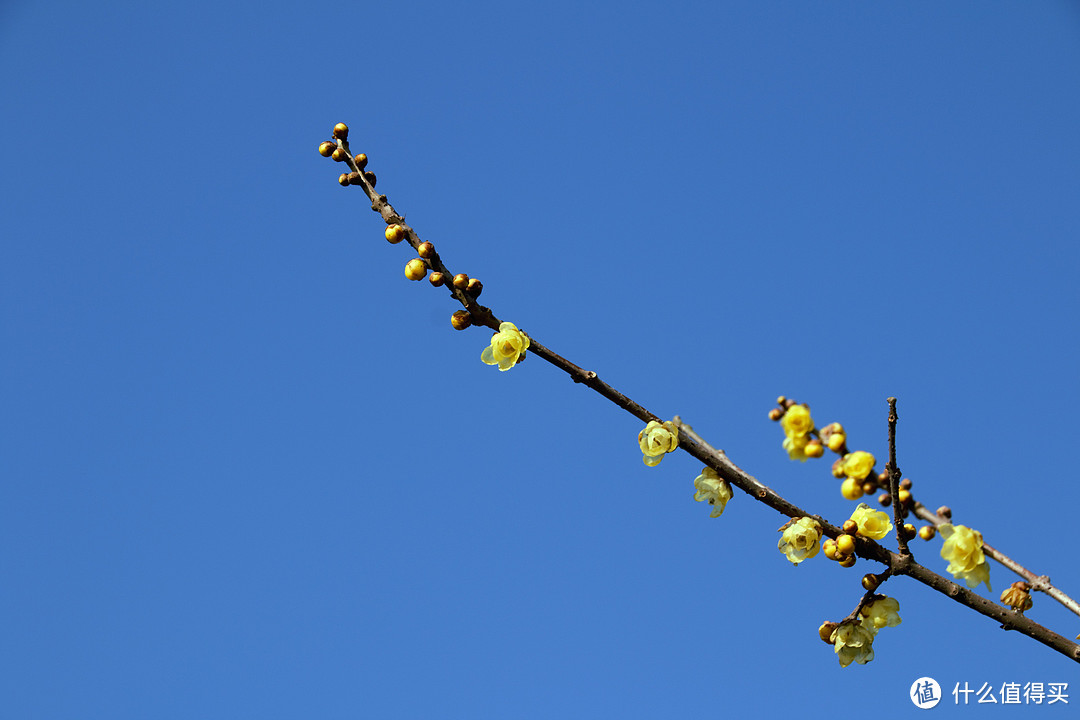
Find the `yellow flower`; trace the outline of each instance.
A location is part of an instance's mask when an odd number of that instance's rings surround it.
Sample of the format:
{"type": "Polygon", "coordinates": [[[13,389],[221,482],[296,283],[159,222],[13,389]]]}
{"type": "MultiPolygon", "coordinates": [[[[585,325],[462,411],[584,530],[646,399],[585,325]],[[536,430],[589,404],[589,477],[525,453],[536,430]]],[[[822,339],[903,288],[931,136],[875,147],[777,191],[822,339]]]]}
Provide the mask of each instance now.
{"type": "Polygon", "coordinates": [[[783,447],[788,453],[790,459],[804,462],[810,457],[806,454],[805,450],[809,440],[809,436],[804,435],[800,436],[787,437],[783,442],[783,447]]]}
{"type": "Polygon", "coordinates": [[[1022,581],[1018,581],[1013,583],[1010,587],[1001,594],[1000,599],[1003,604],[1022,613],[1032,608],[1033,604],[1030,594],[1031,585],[1022,581]]]}
{"type": "Polygon", "coordinates": [[[983,542],[981,533],[961,525],[954,526],[946,523],[939,526],[938,529],[944,541],[940,556],[949,562],[947,569],[955,578],[964,580],[969,588],[975,588],[981,583],[985,583],[988,591],[992,590],[989,579],[989,567],[982,548],[983,542]]]}
{"type": "Polygon", "coordinates": [[[898,626],[902,621],[898,613],[899,604],[896,599],[880,595],[878,598],[864,606],[861,611],[863,625],[875,633],[881,628],[898,626]]]}
{"type": "Polygon", "coordinates": [[[788,523],[782,529],[782,536],[778,544],[778,549],[786,555],[787,559],[797,566],[801,562],[817,555],[820,549],[820,541],[822,530],[820,524],[812,518],[803,517],[788,523]]]}
{"type": "Polygon", "coordinates": [[[884,538],[891,531],[893,526],[885,512],[875,510],[865,503],[860,503],[850,517],[858,526],[857,535],[877,540],[884,538]]]}
{"type": "Polygon", "coordinates": [[[876,461],[873,455],[867,452],[861,451],[855,451],[844,456],[842,460],[842,468],[845,476],[859,480],[864,480],[870,473],[874,466],[876,461]]]}
{"type": "Polygon", "coordinates": [[[733,495],[733,491],[727,481],[719,477],[713,468],[705,467],[702,472],[694,481],[696,492],[694,497],[695,501],[708,501],[713,507],[710,517],[720,517],[724,511],[726,505],[733,495]]]}
{"type": "Polygon", "coordinates": [[[498,365],[500,371],[507,371],[523,358],[530,343],[529,338],[512,323],[504,322],[500,324],[499,332],[493,335],[490,346],[483,351],[481,359],[485,364],[498,365]]]}
{"type": "Polygon", "coordinates": [[[834,650],[842,667],[847,667],[853,662],[864,665],[875,657],[872,645],[874,633],[863,625],[849,622],[843,623],[832,633],[831,638],[834,644],[834,650]]]}
{"type": "Polygon", "coordinates": [[[664,454],[674,451],[678,446],[678,428],[670,421],[659,422],[651,420],[644,429],[638,434],[639,445],[643,455],[643,462],[650,467],[660,463],[664,454]]]}
{"type": "Polygon", "coordinates": [[[781,425],[786,436],[790,438],[797,436],[805,436],[814,430],[814,424],[810,414],[809,408],[805,405],[792,405],[785,413],[781,420],[781,425]]]}

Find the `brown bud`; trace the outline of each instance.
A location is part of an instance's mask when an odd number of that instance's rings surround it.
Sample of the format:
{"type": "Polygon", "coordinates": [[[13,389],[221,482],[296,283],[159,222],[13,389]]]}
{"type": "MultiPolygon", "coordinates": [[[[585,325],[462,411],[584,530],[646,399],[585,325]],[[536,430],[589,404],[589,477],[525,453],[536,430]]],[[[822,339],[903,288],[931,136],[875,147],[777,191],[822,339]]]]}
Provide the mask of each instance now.
{"type": "Polygon", "coordinates": [[[354,161],[359,170],[363,171],[369,161],[365,153],[361,153],[354,156],[354,161]]]}
{"type": "Polygon", "coordinates": [[[414,258],[408,262],[405,268],[405,275],[409,280],[418,281],[424,278],[427,272],[427,266],[421,258],[414,258]]]}
{"type": "Polygon", "coordinates": [[[357,185],[361,184],[361,178],[360,173],[352,172],[347,175],[349,184],[352,185],[357,185]]]}
{"type": "Polygon", "coordinates": [[[430,242],[424,242],[419,245],[417,249],[419,256],[426,259],[433,257],[435,250],[434,245],[430,242]]]}
{"type": "Polygon", "coordinates": [[[858,523],[853,520],[849,519],[843,523],[842,528],[843,533],[850,535],[855,535],[858,531],[859,528],[858,523]]]}
{"type": "Polygon", "coordinates": [[[453,277],[452,283],[454,287],[460,290],[464,290],[468,287],[469,279],[468,274],[460,273],[453,277]]]}
{"type": "Polygon", "coordinates": [[[338,181],[340,185],[347,187],[350,183],[348,174],[343,173],[339,177],[338,181]]]}
{"type": "Polygon", "coordinates": [[[458,310],[452,314],[451,321],[452,326],[457,330],[463,330],[469,327],[472,321],[470,313],[464,310],[458,310]]]}
{"type": "Polygon", "coordinates": [[[372,171],[367,171],[363,173],[365,179],[372,188],[374,188],[376,184],[376,176],[372,171]]]}
{"type": "Polygon", "coordinates": [[[862,486],[863,493],[866,495],[872,495],[876,491],[878,487],[876,483],[871,481],[865,481],[862,486]]]}
{"type": "Polygon", "coordinates": [[[347,125],[343,123],[337,123],[333,129],[333,137],[344,140],[347,139],[349,129],[347,125]]]}
{"type": "Polygon", "coordinates": [[[384,234],[387,241],[393,244],[397,244],[406,238],[407,234],[406,230],[401,225],[393,224],[387,227],[384,234]]]}
{"type": "Polygon", "coordinates": [[[845,477],[843,466],[843,458],[839,458],[835,460],[831,468],[831,471],[834,477],[839,479],[840,478],[845,477]]]}
{"type": "Polygon", "coordinates": [[[888,493],[881,493],[878,497],[878,501],[882,506],[886,507],[890,506],[892,502],[892,496],[888,493]]]}
{"type": "Polygon", "coordinates": [[[914,525],[910,523],[905,523],[903,526],[903,533],[904,531],[905,540],[913,539],[916,535],[917,531],[914,525]]]}
{"type": "Polygon", "coordinates": [[[905,478],[900,481],[899,486],[900,489],[909,490],[912,486],[912,482],[909,478],[905,478]]]}
{"type": "Polygon", "coordinates": [[[482,293],[483,287],[482,282],[475,278],[470,278],[466,287],[466,292],[473,297],[477,297],[482,293]]]}
{"type": "Polygon", "coordinates": [[[349,156],[347,152],[341,147],[336,147],[331,154],[332,159],[337,162],[341,162],[345,160],[349,156]]]}
{"type": "Polygon", "coordinates": [[[910,490],[904,489],[900,489],[897,495],[898,500],[903,504],[907,504],[911,502],[912,496],[910,490]]]}
{"type": "Polygon", "coordinates": [[[937,509],[937,515],[947,520],[951,520],[952,513],[951,509],[947,506],[942,506],[937,509]]]}
{"type": "Polygon", "coordinates": [[[782,407],[786,407],[787,399],[785,396],[779,396],[776,401],[778,405],[782,407]]]}
{"type": "Polygon", "coordinates": [[[329,141],[324,141],[319,145],[318,150],[319,154],[324,157],[331,157],[331,156],[337,147],[336,143],[329,141]]]}
{"type": "Polygon", "coordinates": [[[928,541],[934,538],[936,534],[936,528],[932,525],[927,525],[919,528],[919,535],[922,540],[928,541]]]}
{"type": "Polygon", "coordinates": [[[770,410],[768,415],[769,419],[773,421],[779,421],[783,415],[783,411],[779,408],[774,408],[770,410]]]}
{"type": "Polygon", "coordinates": [[[433,286],[438,287],[443,285],[445,281],[445,277],[443,273],[437,271],[431,273],[429,277],[429,281],[433,286]]]}
{"type": "Polygon", "coordinates": [[[856,564],[856,555],[848,555],[838,562],[840,566],[846,568],[850,568],[856,564]]]}
{"type": "Polygon", "coordinates": [[[839,626],[839,624],[834,622],[826,621],[819,628],[819,636],[823,642],[830,645],[834,644],[831,639],[833,634],[839,626]]]}
{"type": "Polygon", "coordinates": [[[878,482],[884,487],[889,483],[890,477],[888,471],[883,471],[878,474],[878,482]]]}
{"type": "Polygon", "coordinates": [[[867,573],[862,579],[862,585],[866,591],[871,592],[876,591],[880,584],[879,578],[874,573],[867,573]]]}

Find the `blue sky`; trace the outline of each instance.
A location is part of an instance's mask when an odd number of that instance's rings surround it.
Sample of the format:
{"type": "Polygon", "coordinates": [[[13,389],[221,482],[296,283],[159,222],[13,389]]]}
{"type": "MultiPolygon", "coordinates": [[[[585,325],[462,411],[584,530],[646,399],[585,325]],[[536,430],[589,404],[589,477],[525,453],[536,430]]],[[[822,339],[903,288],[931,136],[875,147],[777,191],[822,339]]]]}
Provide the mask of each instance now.
{"type": "MultiPolygon", "coordinates": [[[[853,447],[886,456],[886,397],[899,397],[899,465],[927,505],[947,504],[991,543],[1075,595],[1077,349],[1080,168],[1080,5],[1060,2],[377,3],[5,3],[0,11],[0,125],[5,171],[0,174],[0,577],[0,701],[11,718],[618,718],[776,716],[794,706],[918,714],[906,698],[911,681],[926,674],[942,683],[1071,682],[1071,709],[1080,701],[1076,664],[902,577],[882,589],[900,601],[903,625],[880,632],[873,663],[841,669],[816,628],[854,608],[869,561],[847,571],[820,557],[794,568],[775,548],[783,518],[739,493],[719,520],[691,498],[699,463],[679,452],[646,469],[635,442],[640,423],[536,358],[504,374],[478,361],[489,332],[451,330],[448,295],[403,277],[408,247],[388,245],[360,190],[336,185],[340,168],[314,151],[342,120],[393,204],[453,269],[484,281],[483,303],[665,418],[679,414],[745,469],[798,504],[839,523],[851,512],[825,462],[792,463],[766,414],[780,393],[810,403],[817,423],[843,422],[853,447]]],[[[1062,718],[1067,706],[956,706],[948,695],[938,714],[1062,718]]],[[[1080,619],[1040,595],[1030,616],[1072,638],[1080,619]]],[[[939,540],[914,545],[916,559],[943,573],[939,540]]],[[[1015,579],[995,564],[993,598],[1015,579]]]]}

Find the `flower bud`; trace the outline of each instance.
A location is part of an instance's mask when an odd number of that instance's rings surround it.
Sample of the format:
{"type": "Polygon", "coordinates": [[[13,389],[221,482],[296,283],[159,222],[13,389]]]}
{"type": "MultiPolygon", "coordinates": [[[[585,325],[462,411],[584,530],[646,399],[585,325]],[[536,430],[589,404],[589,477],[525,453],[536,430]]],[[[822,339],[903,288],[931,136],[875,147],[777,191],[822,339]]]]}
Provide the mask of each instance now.
{"type": "Polygon", "coordinates": [[[918,533],[921,539],[928,541],[934,538],[936,534],[936,528],[932,525],[927,525],[920,528],[918,533]]]}
{"type": "Polygon", "coordinates": [[[834,452],[842,452],[846,444],[846,435],[841,432],[830,434],[827,440],[828,448],[834,452]]]}
{"type": "Polygon", "coordinates": [[[427,272],[427,266],[421,258],[414,258],[408,262],[405,268],[405,274],[407,278],[414,281],[418,281],[423,279],[427,272]]]}
{"type": "Polygon", "coordinates": [[[905,539],[908,540],[912,539],[917,535],[917,531],[914,525],[910,523],[906,523],[902,526],[904,531],[905,539]]]}
{"type": "Polygon", "coordinates": [[[778,421],[781,419],[783,412],[780,408],[774,408],[770,410],[768,415],[769,419],[773,421],[778,421]]]}
{"type": "Polygon", "coordinates": [[[349,129],[347,125],[343,123],[337,123],[333,129],[333,137],[344,140],[347,139],[349,129]]]}
{"type": "Polygon", "coordinates": [[[892,501],[892,496],[888,493],[881,493],[878,497],[878,501],[883,507],[887,507],[891,505],[892,501]]]}
{"type": "Polygon", "coordinates": [[[803,450],[804,454],[808,457],[813,458],[819,458],[823,456],[824,452],[824,447],[820,441],[816,439],[808,441],[803,450]]]}
{"type": "Polygon", "coordinates": [[[876,591],[880,584],[878,576],[872,573],[867,573],[862,579],[862,585],[866,591],[871,592],[876,591]]]}
{"type": "Polygon", "coordinates": [[[839,563],[840,567],[849,568],[856,564],[856,557],[853,555],[849,555],[840,560],[839,563]]]}
{"type": "Polygon", "coordinates": [[[836,538],[836,542],[837,548],[841,555],[847,556],[853,554],[855,549],[855,545],[854,538],[848,534],[842,534],[836,538]]]}
{"type": "Polygon", "coordinates": [[[387,241],[393,244],[397,244],[406,238],[407,233],[401,225],[393,224],[387,227],[385,231],[385,237],[387,241]]]}
{"type": "Polygon", "coordinates": [[[361,185],[361,177],[360,173],[356,172],[350,172],[347,176],[349,185],[361,185]]]}
{"type": "Polygon", "coordinates": [[[324,157],[331,157],[334,151],[337,147],[336,143],[329,141],[323,141],[318,147],[319,154],[324,157]]]}
{"type": "Polygon", "coordinates": [[[912,482],[909,478],[905,478],[900,481],[899,486],[900,489],[909,490],[912,486],[912,482]]]}
{"type": "Polygon", "coordinates": [[[451,323],[454,329],[459,330],[463,330],[469,327],[472,322],[470,313],[464,310],[458,310],[451,315],[451,323]]]}
{"type": "Polygon", "coordinates": [[[470,278],[466,287],[466,292],[473,297],[477,297],[482,293],[483,287],[482,282],[475,278],[470,278]]]}
{"type": "Polygon", "coordinates": [[[361,171],[363,171],[369,161],[365,153],[361,153],[354,156],[354,161],[357,167],[361,171]]]}
{"type": "Polygon", "coordinates": [[[377,179],[375,173],[367,171],[363,173],[365,179],[372,188],[374,188],[376,184],[377,179]]]}
{"type": "Polygon", "coordinates": [[[425,259],[430,258],[434,255],[435,250],[434,245],[430,242],[423,242],[418,246],[417,250],[420,257],[425,259]]]}
{"type": "Polygon", "coordinates": [[[824,643],[831,645],[833,645],[832,635],[840,625],[834,622],[826,621],[819,628],[819,636],[824,643]]]}
{"type": "Polygon", "coordinates": [[[936,514],[946,520],[951,520],[951,509],[947,506],[942,506],[937,509],[936,514]]]}
{"type": "Polygon", "coordinates": [[[900,503],[905,505],[910,503],[912,497],[910,491],[906,489],[900,489],[897,495],[897,497],[900,503]]]}
{"type": "Polygon", "coordinates": [[[834,560],[839,559],[837,551],[837,544],[835,540],[829,538],[824,540],[821,546],[822,553],[829,559],[834,560]]]}
{"type": "Polygon", "coordinates": [[[339,177],[338,181],[340,185],[346,187],[350,184],[349,179],[349,175],[343,172],[339,177]]]}
{"type": "Polygon", "coordinates": [[[464,290],[468,287],[469,279],[468,274],[460,273],[453,277],[452,283],[454,287],[460,290],[464,290]]]}
{"type": "Polygon", "coordinates": [[[347,152],[341,147],[336,147],[331,154],[332,159],[337,162],[341,162],[345,160],[349,156],[347,152]]]}
{"type": "Polygon", "coordinates": [[[445,281],[445,277],[443,273],[437,271],[431,273],[429,277],[429,281],[433,286],[438,287],[443,285],[445,281]]]}
{"type": "Polygon", "coordinates": [[[845,499],[854,501],[862,497],[863,493],[862,485],[859,481],[852,478],[846,478],[841,485],[841,494],[845,499]]]}
{"type": "Polygon", "coordinates": [[[868,480],[862,484],[862,488],[863,494],[868,495],[872,495],[877,489],[877,483],[872,481],[868,480]]]}
{"type": "Polygon", "coordinates": [[[846,534],[853,535],[857,533],[859,529],[859,523],[852,519],[848,519],[843,523],[842,528],[842,532],[846,534]]]}
{"type": "Polygon", "coordinates": [[[834,477],[839,479],[845,477],[843,466],[844,467],[843,458],[839,458],[832,464],[831,471],[834,477]]]}

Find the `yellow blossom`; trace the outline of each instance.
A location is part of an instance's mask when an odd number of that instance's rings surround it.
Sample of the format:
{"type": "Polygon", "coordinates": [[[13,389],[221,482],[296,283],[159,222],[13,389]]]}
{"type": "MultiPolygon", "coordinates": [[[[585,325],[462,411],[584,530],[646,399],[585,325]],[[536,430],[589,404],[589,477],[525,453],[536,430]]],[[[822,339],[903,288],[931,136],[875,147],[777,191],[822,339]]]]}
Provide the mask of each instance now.
{"type": "Polygon", "coordinates": [[[814,430],[814,425],[808,406],[804,405],[792,405],[785,413],[781,420],[781,425],[786,436],[790,438],[796,436],[805,436],[814,430]]]}
{"type": "Polygon", "coordinates": [[[841,667],[847,667],[853,662],[860,664],[865,664],[874,659],[874,653],[872,645],[874,633],[863,625],[855,623],[845,622],[840,625],[831,636],[841,667]]]}
{"type": "Polygon", "coordinates": [[[809,440],[809,436],[804,435],[800,436],[788,437],[783,441],[783,447],[788,453],[790,459],[804,462],[810,457],[806,454],[805,450],[809,440]]]}
{"type": "Polygon", "coordinates": [[[861,451],[855,451],[844,456],[842,460],[842,468],[845,476],[859,480],[864,480],[870,473],[874,466],[876,461],[873,455],[867,452],[861,451]]]}
{"type": "Polygon", "coordinates": [[[981,533],[961,525],[954,526],[948,523],[939,525],[938,529],[944,541],[940,556],[949,562],[947,569],[955,578],[964,580],[969,588],[975,588],[981,583],[985,583],[988,590],[992,590],[989,579],[989,567],[982,548],[983,542],[981,533]]]}
{"type": "Polygon", "coordinates": [[[664,454],[674,451],[678,446],[678,430],[672,421],[656,422],[651,420],[644,429],[638,434],[639,445],[642,452],[644,463],[650,467],[659,464],[663,458],[664,454]]]}
{"type": "Polygon", "coordinates": [[[500,325],[499,331],[493,335],[490,346],[483,351],[481,359],[485,364],[498,365],[500,371],[507,371],[523,358],[530,343],[529,338],[512,323],[503,321],[500,325]]]}
{"type": "Polygon", "coordinates": [[[850,517],[858,526],[857,535],[877,540],[884,538],[891,531],[893,526],[885,512],[875,510],[865,503],[860,503],[850,517]]]}
{"type": "Polygon", "coordinates": [[[898,626],[902,621],[898,613],[899,607],[898,601],[894,598],[879,595],[876,599],[864,606],[861,611],[863,625],[875,633],[881,628],[898,626]]]}
{"type": "Polygon", "coordinates": [[[778,543],[778,549],[786,555],[787,559],[797,566],[801,562],[817,555],[820,549],[820,542],[822,530],[820,524],[812,518],[802,517],[787,524],[782,530],[782,536],[778,543]]]}
{"type": "Polygon", "coordinates": [[[694,497],[695,501],[708,501],[713,507],[710,517],[720,517],[724,511],[727,503],[733,495],[733,491],[727,481],[719,477],[713,468],[705,467],[702,472],[694,481],[696,492],[694,497]]]}
{"type": "Polygon", "coordinates": [[[1031,585],[1022,581],[1014,582],[1014,583],[1000,595],[1000,599],[1003,604],[1022,613],[1029,609],[1033,606],[1033,602],[1030,596],[1031,585]]]}

